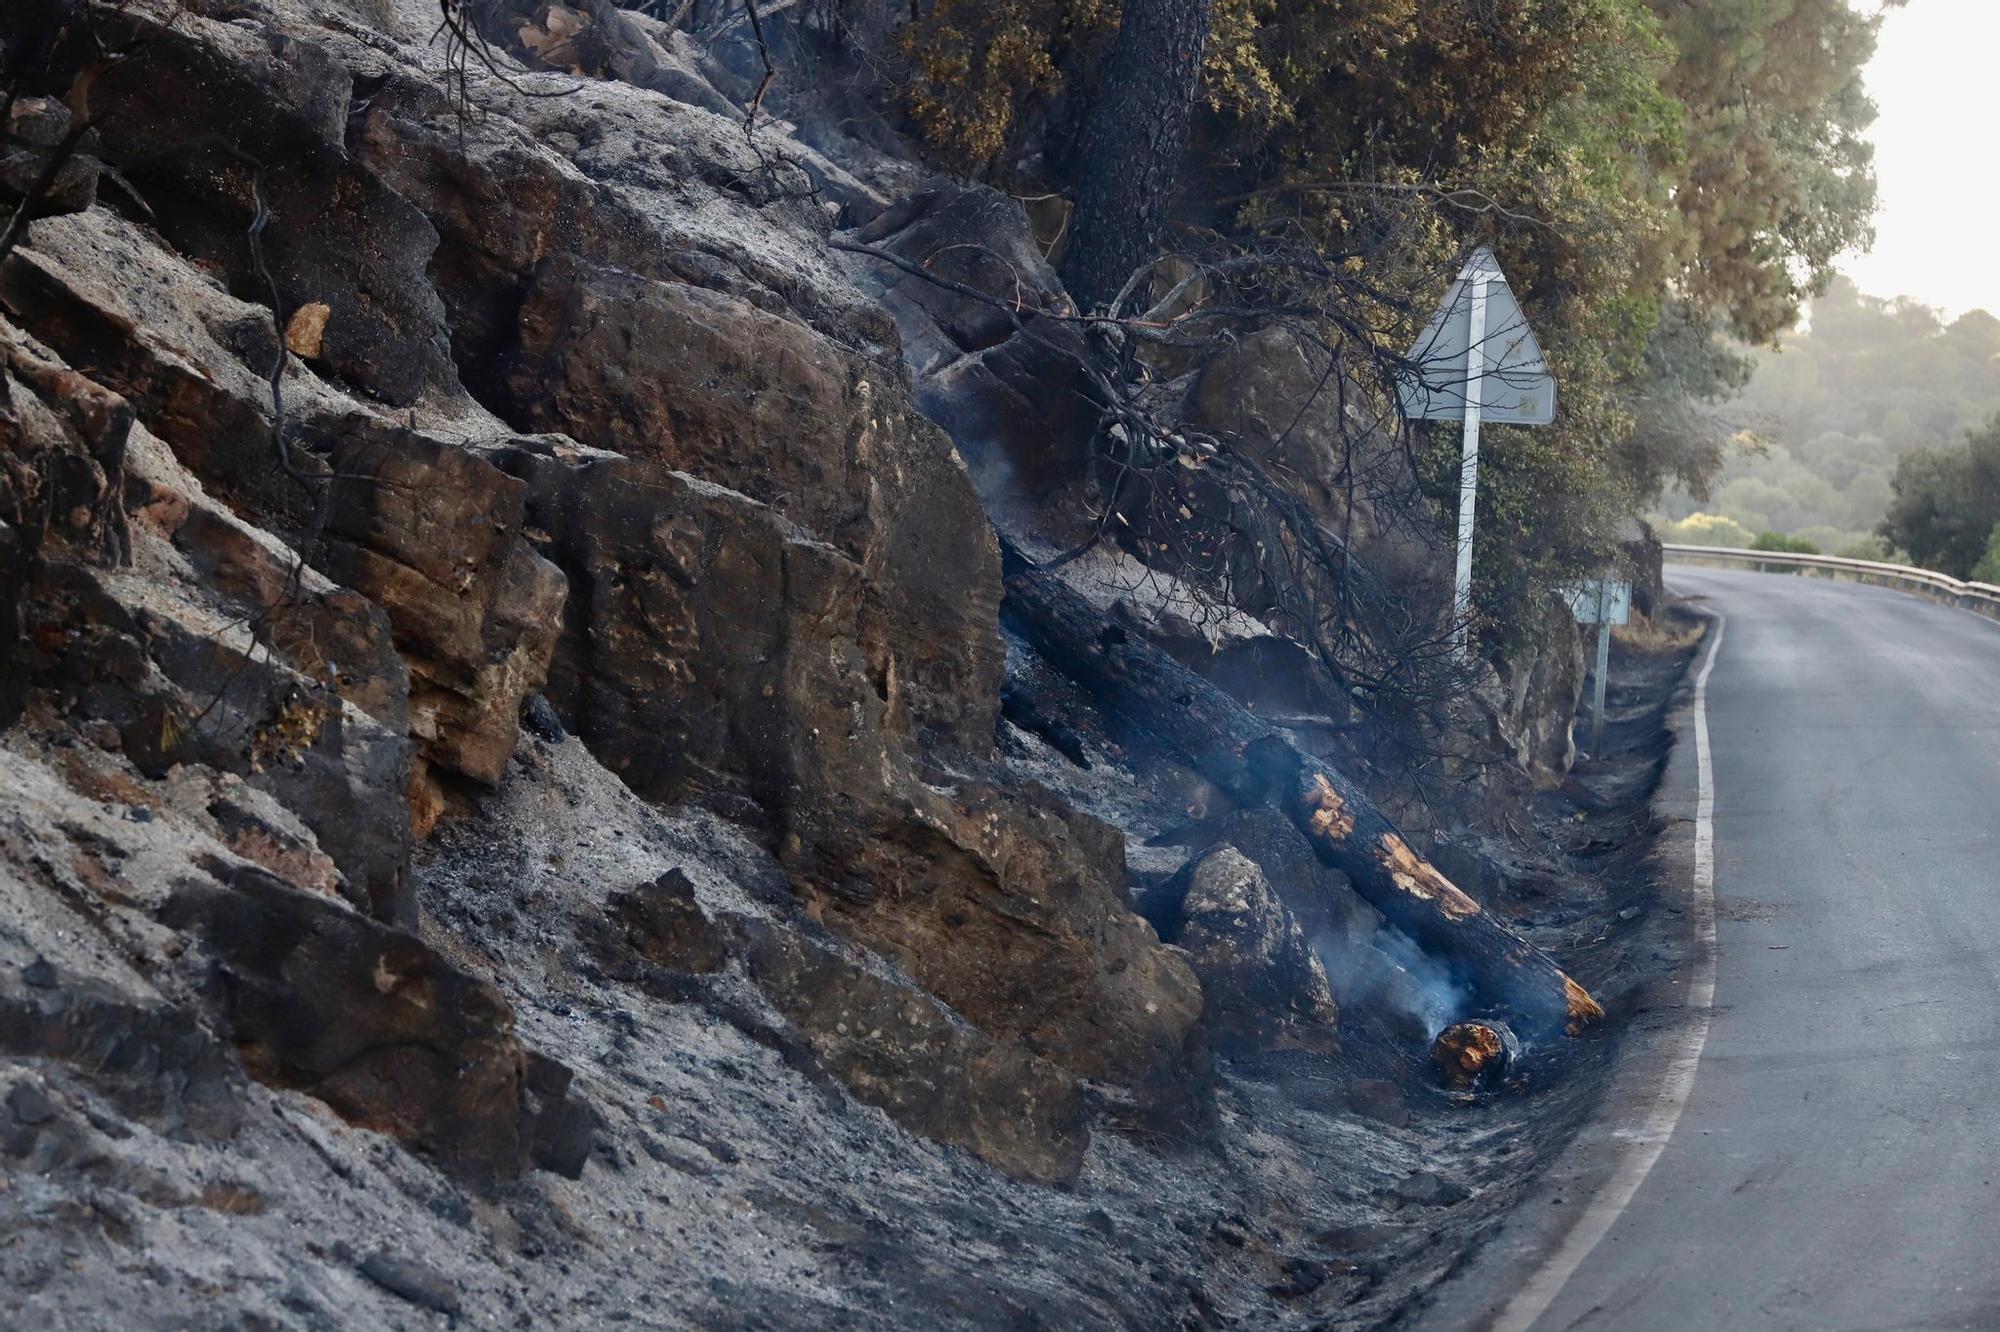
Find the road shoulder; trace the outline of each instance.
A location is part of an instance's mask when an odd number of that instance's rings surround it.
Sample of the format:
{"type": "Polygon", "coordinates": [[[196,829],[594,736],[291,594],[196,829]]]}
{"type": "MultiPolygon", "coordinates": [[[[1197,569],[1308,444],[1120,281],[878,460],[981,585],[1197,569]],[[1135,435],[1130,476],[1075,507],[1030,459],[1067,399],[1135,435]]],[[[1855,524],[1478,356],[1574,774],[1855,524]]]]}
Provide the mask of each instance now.
{"type": "Polygon", "coordinates": [[[1573,1137],[1484,1243],[1402,1321],[1416,1327],[1512,1330],[1531,1328],[1615,1219],[1672,1132],[1707,1025],[1713,986],[1714,919],[1712,898],[1698,882],[1697,833],[1703,784],[1697,745],[1697,681],[1714,660],[1722,621],[1690,606],[1704,617],[1707,631],[1677,689],[1665,724],[1673,746],[1651,803],[1660,828],[1645,866],[1654,894],[1629,951],[1646,962],[1645,973],[1613,1008],[1620,1020],[1604,1038],[1616,1042],[1601,1097],[1573,1137]]]}

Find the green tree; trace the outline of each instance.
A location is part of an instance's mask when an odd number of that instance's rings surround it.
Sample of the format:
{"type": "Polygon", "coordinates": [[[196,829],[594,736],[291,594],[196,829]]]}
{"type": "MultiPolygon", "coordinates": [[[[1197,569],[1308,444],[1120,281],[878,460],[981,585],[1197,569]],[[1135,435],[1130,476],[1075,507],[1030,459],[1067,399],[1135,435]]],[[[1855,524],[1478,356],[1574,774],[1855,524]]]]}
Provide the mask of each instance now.
{"type": "Polygon", "coordinates": [[[1733,519],[1717,515],[1697,512],[1680,521],[1663,526],[1659,533],[1663,541],[1690,545],[1737,548],[1748,548],[1754,539],[1751,531],[1733,519]]]}
{"type": "Polygon", "coordinates": [[[1846,0],[1651,0],[1678,55],[1666,86],[1687,111],[1690,152],[1676,201],[1685,224],[1684,291],[1696,303],[1725,314],[1744,337],[1760,343],[1796,323],[1803,300],[1829,280],[1835,256],[1871,241],[1876,192],[1871,146],[1863,136],[1876,113],[1863,88],[1861,71],[1874,49],[1881,13],[1862,13],[1846,0]]]}
{"type": "Polygon", "coordinates": [[[1882,563],[1907,565],[1911,562],[1906,554],[1894,548],[1878,534],[1870,534],[1843,545],[1834,552],[1838,557],[1882,563]]]}
{"type": "Polygon", "coordinates": [[[1750,549],[1754,551],[1816,555],[1821,553],[1820,547],[1811,541],[1795,536],[1766,531],[1759,534],[1751,544],[1750,549]]]}
{"type": "Polygon", "coordinates": [[[1892,477],[1900,458],[1916,449],[1945,447],[2000,409],[2000,320],[1978,309],[1945,323],[1936,311],[1908,299],[1884,300],[1864,296],[1848,279],[1838,277],[1810,304],[1810,327],[1783,336],[1777,348],[1753,351],[1755,370],[1746,389],[1706,419],[1755,432],[1762,449],[1733,448],[1708,495],[1688,491],[1667,501],[1666,513],[1674,518],[1700,507],[1727,514],[1748,525],[1796,533],[1813,526],[1831,527],[1843,535],[1829,546],[1849,545],[1883,521],[1893,497],[1892,477]]]}
{"type": "MultiPolygon", "coordinates": [[[[1380,294],[1359,320],[1382,348],[1400,353],[1467,245],[1488,242],[1501,258],[1562,384],[1562,411],[1550,430],[1494,430],[1482,478],[1479,592],[1489,624],[1528,625],[1527,607],[1615,550],[1622,522],[1676,484],[1699,497],[1721,462],[1729,435],[1703,409],[1741,384],[1745,363],[1723,332],[1761,342],[1796,320],[1801,299],[1825,282],[1833,256],[1865,238],[1876,189],[1862,132],[1874,114],[1859,84],[1877,21],[1835,0],[1211,0],[1199,105],[1168,234],[1199,244],[1314,243],[1357,286],[1380,294]]],[[[1102,181],[1078,132],[1118,31],[1118,0],[940,0],[908,30],[913,69],[904,94],[919,128],[945,152],[1023,190],[1065,190],[1087,220],[1102,181]]],[[[1420,471],[1448,522],[1458,471],[1450,431],[1432,431],[1418,449],[1420,471]]],[[[1802,519],[1844,523],[1849,505],[1832,491],[1802,519]]],[[[1920,429],[1915,399],[1895,404],[1920,429]]]]}
{"type": "Polygon", "coordinates": [[[1908,552],[1918,565],[1966,579],[1987,555],[1994,526],[2000,523],[2000,415],[1969,435],[1962,445],[1948,449],[1920,450],[1903,459],[1893,479],[1894,498],[1879,533],[1908,552]]]}
{"type": "Polygon", "coordinates": [[[2000,586],[2000,522],[1996,522],[1995,526],[1989,537],[1986,550],[1981,562],[1972,569],[1970,576],[1971,580],[2000,586]]]}

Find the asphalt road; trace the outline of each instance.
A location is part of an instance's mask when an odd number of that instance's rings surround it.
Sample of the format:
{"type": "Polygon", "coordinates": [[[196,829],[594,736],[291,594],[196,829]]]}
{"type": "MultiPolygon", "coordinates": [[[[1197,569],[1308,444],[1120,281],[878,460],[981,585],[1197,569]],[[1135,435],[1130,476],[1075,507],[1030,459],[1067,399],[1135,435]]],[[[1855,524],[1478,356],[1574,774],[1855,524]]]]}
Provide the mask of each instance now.
{"type": "Polygon", "coordinates": [[[1827,1329],[2000,1328],[2000,625],[1894,591],[1779,575],[1670,568],[1670,584],[1727,616],[1727,630],[1706,690],[1714,795],[1715,992],[1707,1033],[1681,1115],[1645,1180],[1534,1324],[1537,1329],[1827,1329]]]}

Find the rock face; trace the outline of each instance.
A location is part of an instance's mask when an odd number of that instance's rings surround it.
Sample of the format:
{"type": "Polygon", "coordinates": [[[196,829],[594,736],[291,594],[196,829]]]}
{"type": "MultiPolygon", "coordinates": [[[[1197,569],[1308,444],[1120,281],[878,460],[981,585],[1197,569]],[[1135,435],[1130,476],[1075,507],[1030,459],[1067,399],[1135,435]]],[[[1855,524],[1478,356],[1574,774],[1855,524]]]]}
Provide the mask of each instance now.
{"type": "Polygon", "coordinates": [[[30,610],[31,678],[49,683],[51,703],[79,725],[109,727],[137,771],[157,777],[190,762],[241,776],[255,789],[268,792],[324,840],[354,899],[387,918],[407,918],[412,906],[406,876],[410,830],[399,798],[384,808],[382,796],[399,797],[408,777],[408,741],[342,700],[336,686],[262,652],[227,609],[165,595],[143,574],[71,567],[50,580],[49,592],[30,610]]]}
{"type": "MultiPolygon", "coordinates": [[[[507,1176],[557,1157],[566,1116],[535,1103],[526,1057],[514,1036],[512,1014],[498,993],[450,965],[416,938],[329,905],[253,867],[224,868],[224,887],[183,887],[161,909],[163,924],[199,935],[221,967],[220,1023],[250,1075],[269,1085],[306,1090],[351,1122],[398,1138],[476,1176],[507,1176]]],[[[567,1079],[543,1080],[543,1090],[553,1090],[558,1108],[567,1079]]]]}
{"type": "Polygon", "coordinates": [[[28,681],[18,664],[26,647],[25,594],[45,547],[71,551],[88,563],[104,563],[123,551],[126,521],[120,495],[126,446],[134,418],[125,400],[62,365],[10,324],[0,321],[0,580],[0,726],[13,722],[23,705],[28,681]]]}
{"type": "Polygon", "coordinates": [[[153,223],[179,253],[224,272],[230,291],[249,300],[268,301],[267,279],[244,236],[261,203],[283,222],[263,232],[261,249],[284,316],[313,301],[333,308],[317,359],[342,380],[393,407],[456,389],[443,306],[425,272],[437,235],[410,201],[349,156],[346,123],[355,98],[356,70],[325,43],[265,26],[251,27],[213,21],[162,22],[137,5],[111,14],[101,39],[116,47],[143,43],[147,57],[114,63],[91,87],[91,105],[106,160],[126,171],[151,208],[153,223]],[[227,141],[212,132],[224,124],[232,128],[227,141]]]}
{"type": "Polygon", "coordinates": [[[525,485],[462,448],[357,414],[327,428],[337,438],[328,453],[332,469],[316,563],[328,574],[384,608],[411,674],[410,727],[428,761],[491,786],[514,749],[521,701],[543,684],[556,641],[567,587],[561,571],[535,553],[522,534],[525,485]]]}
{"type": "Polygon", "coordinates": [[[756,500],[693,476],[574,446],[543,444],[509,449],[500,464],[524,479],[527,518],[568,576],[572,590],[550,674],[548,696],[566,720],[636,791],[668,801],[707,789],[740,793],[779,811],[877,792],[908,720],[900,680],[873,670],[864,646],[865,574],[861,566],[756,500]]]}
{"type": "MultiPolygon", "coordinates": [[[[502,998],[415,936],[365,916],[313,881],[312,833],[286,817],[286,795],[193,761],[155,779],[132,773],[115,750],[49,748],[32,722],[0,753],[0,788],[8,812],[0,870],[0,913],[11,943],[0,976],[9,1054],[67,1065],[119,1110],[160,1132],[231,1140],[252,1116],[247,1080],[308,1092],[347,1121],[390,1135],[469,1179],[515,1176],[532,1164],[575,1170],[578,1142],[588,1143],[589,1113],[569,1098],[566,1071],[521,1049],[502,998]]],[[[382,803],[400,810],[401,792],[390,786],[382,803]]]]}
{"type": "Polygon", "coordinates": [[[1011,1175],[1043,1182],[1070,1182],[1079,1174],[1090,1135],[1085,1105],[1075,1075],[1013,1041],[993,1038],[894,969],[797,913],[778,919],[744,910],[709,912],[686,872],[675,868],[640,886],[610,896],[606,922],[585,926],[597,962],[616,980],[643,993],[681,1002],[712,1001],[732,960],[773,1008],[787,1030],[759,1033],[788,1050],[794,1062],[918,1134],[959,1147],[1011,1175]]]}
{"type": "Polygon", "coordinates": [[[721,970],[727,955],[726,939],[699,903],[686,873],[671,869],[648,883],[611,898],[612,913],[625,933],[625,946],[648,962],[676,971],[703,974],[721,970]]]}
{"type": "MultiPolygon", "coordinates": [[[[228,295],[214,279],[115,214],[100,207],[84,214],[40,222],[0,274],[0,300],[15,321],[80,372],[126,399],[145,426],[171,446],[179,463],[222,493],[295,506],[300,496],[274,474],[269,387],[262,381],[278,350],[271,313],[228,295]]],[[[314,397],[312,386],[294,377],[287,387],[314,397]]]]}
{"type": "Polygon", "coordinates": [[[866,575],[861,641],[877,676],[895,676],[912,723],[958,745],[979,748],[990,742],[999,674],[997,553],[967,479],[942,434],[913,410],[893,376],[793,319],[762,310],[742,297],[676,281],[657,281],[559,256],[542,264],[519,315],[519,350],[509,379],[511,415],[523,428],[566,431],[581,441],[732,487],[758,499],[855,562],[866,575]]]}
{"type": "Polygon", "coordinates": [[[778,854],[832,927],[890,956],[918,983],[991,1037],[1018,1043],[1077,1075],[1104,1080],[1163,1110],[1192,1106],[1206,1077],[1197,982],[1125,906],[1121,844],[1115,832],[1049,802],[976,782],[951,789],[918,777],[915,729],[901,679],[869,657],[869,574],[864,566],[752,498],[659,466],[565,444],[520,444],[498,455],[504,467],[528,480],[527,516],[574,589],[548,689],[584,740],[635,789],[664,800],[704,794],[746,797],[772,813],[778,854]]]}
{"type": "Polygon", "coordinates": [[[884,822],[852,821],[803,867],[811,890],[825,894],[825,919],[895,959],[913,978],[984,1030],[1020,1043],[1078,1074],[1124,1087],[1164,1109],[1184,1108],[1201,1089],[1207,1070],[1200,1026],[1201,989],[1184,962],[1167,950],[1125,903],[1122,836],[1115,830],[1032,789],[1018,794],[979,782],[946,791],[915,787],[911,805],[884,822]]]}
{"type": "MultiPolygon", "coordinates": [[[[0,195],[11,204],[24,204],[41,181],[50,156],[70,135],[75,119],[67,106],[52,97],[18,96],[9,105],[4,126],[4,147],[0,147],[0,195]]],[[[85,211],[94,204],[100,165],[89,153],[95,141],[87,129],[41,192],[34,207],[37,217],[85,211]]]]}
{"type": "MultiPolygon", "coordinates": [[[[1002,667],[997,546],[959,454],[912,398],[891,320],[828,254],[814,181],[859,200],[870,190],[800,142],[769,158],[672,34],[608,5],[481,7],[497,38],[586,78],[559,98],[518,79],[486,81],[476,113],[457,102],[423,8],[254,3],[221,13],[138,2],[96,6],[106,41],[145,49],[96,84],[89,156],[0,273],[7,397],[0,405],[3,720],[27,717],[40,744],[90,734],[94,780],[138,793],[208,782],[183,860],[133,927],[213,972],[184,1002],[254,1081],[309,1096],[469,1177],[582,1166],[588,1127],[561,1070],[515,1038],[513,1003],[436,940],[411,872],[442,820],[495,797],[522,761],[520,712],[536,695],[636,794],[726,811],[761,839],[801,916],[723,927],[658,876],[612,913],[631,950],[676,958],[701,985],[752,984],[816,1067],[899,1123],[1028,1179],[1074,1179],[1092,1131],[1083,1088],[1144,1115],[1200,1121],[1210,1078],[1199,982],[1127,907],[1119,833],[1015,782],[993,759],[1002,667]],[[118,171],[118,207],[94,200],[98,161],[118,171]]],[[[34,0],[23,22],[54,22],[61,6],[34,0]]],[[[49,78],[85,53],[58,40],[49,78]]],[[[954,336],[986,338],[961,310],[954,336]]]]}
{"type": "Polygon", "coordinates": [[[1019,1043],[994,1039],[955,1020],[949,1010],[919,989],[890,980],[842,957],[837,950],[757,922],[741,924],[748,972],[799,1032],[815,1058],[862,1102],[882,1109],[915,1132],[966,1148],[981,1158],[1025,1178],[1047,1182],[1074,1181],[1081,1168],[1089,1136],[1083,1101],[1074,1078],[1019,1043]]]}
{"type": "Polygon", "coordinates": [[[1488,723],[1488,743],[1536,781],[1545,785],[1561,781],[1575,762],[1573,726],[1585,678],[1586,635],[1569,621],[1567,609],[1551,607],[1552,626],[1537,647],[1501,664],[1475,687],[1471,703],[1488,723]]]}

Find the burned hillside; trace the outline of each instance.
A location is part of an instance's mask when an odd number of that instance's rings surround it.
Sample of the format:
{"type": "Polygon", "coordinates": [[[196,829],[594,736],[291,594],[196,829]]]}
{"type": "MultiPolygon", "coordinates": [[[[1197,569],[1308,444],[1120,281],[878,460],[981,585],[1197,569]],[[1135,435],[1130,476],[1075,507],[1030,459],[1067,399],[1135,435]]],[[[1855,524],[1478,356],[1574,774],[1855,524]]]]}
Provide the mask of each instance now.
{"type": "Polygon", "coordinates": [[[0,1266],[8,1321],[25,1325],[932,1327],[1370,1326],[1394,1316],[1478,1241],[1589,1103],[1617,996],[1632,982],[1664,711],[1688,643],[1620,651],[1632,689],[1606,754],[1575,767],[1583,644],[1551,591],[1541,632],[1461,662],[1452,651],[1451,539],[1368,315],[1379,293],[1314,247],[1219,240],[1140,273],[1109,307],[1078,308],[1032,201],[950,170],[874,85],[866,39],[898,6],[616,6],[605,0],[28,0],[6,19],[0,338],[0,1266]],[[1477,1016],[1515,1041],[1506,1075],[1449,1080],[1431,1040],[1477,1016]]]}

